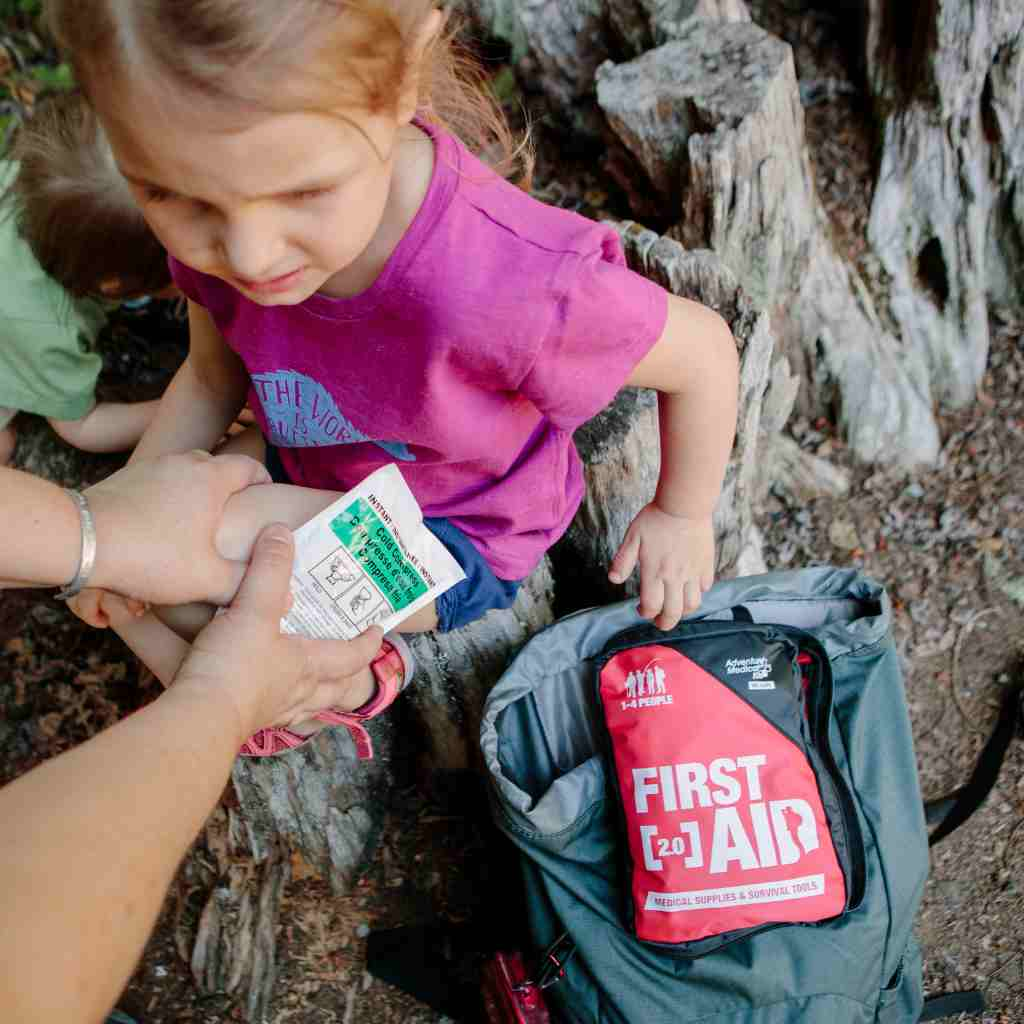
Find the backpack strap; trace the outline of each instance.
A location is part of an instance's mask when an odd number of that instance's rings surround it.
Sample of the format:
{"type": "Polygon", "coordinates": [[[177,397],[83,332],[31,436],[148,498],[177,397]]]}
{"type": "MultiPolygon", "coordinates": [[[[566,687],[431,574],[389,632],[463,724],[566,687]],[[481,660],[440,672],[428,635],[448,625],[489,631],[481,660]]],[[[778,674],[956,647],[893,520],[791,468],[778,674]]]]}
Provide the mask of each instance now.
{"type": "MultiPolygon", "coordinates": [[[[1016,736],[1024,736],[1024,682],[1005,689],[996,724],[980,755],[969,780],[965,785],[944,796],[925,802],[925,816],[928,825],[938,825],[929,837],[929,846],[934,845],[949,834],[972,815],[982,804],[995,784],[1010,744],[1016,736]]],[[[978,990],[937,994],[925,1000],[919,1022],[936,1020],[964,1013],[978,1013],[986,1008],[984,994],[978,990]]]]}
{"type": "Polygon", "coordinates": [[[934,996],[925,999],[923,1009],[918,1021],[923,1022],[936,1020],[962,1013],[976,1013],[984,1011],[986,1006],[983,994],[977,990],[947,993],[934,996]]]}
{"type": "Polygon", "coordinates": [[[1016,736],[1024,734],[1024,684],[1018,683],[1004,692],[997,722],[980,755],[970,778],[965,785],[941,797],[924,802],[926,823],[939,826],[930,834],[929,845],[934,845],[948,835],[980,807],[995,784],[1009,745],[1016,736]]]}
{"type": "Polygon", "coordinates": [[[744,605],[734,605],[731,610],[733,621],[753,624],[755,620],[749,609],[744,605]]]}

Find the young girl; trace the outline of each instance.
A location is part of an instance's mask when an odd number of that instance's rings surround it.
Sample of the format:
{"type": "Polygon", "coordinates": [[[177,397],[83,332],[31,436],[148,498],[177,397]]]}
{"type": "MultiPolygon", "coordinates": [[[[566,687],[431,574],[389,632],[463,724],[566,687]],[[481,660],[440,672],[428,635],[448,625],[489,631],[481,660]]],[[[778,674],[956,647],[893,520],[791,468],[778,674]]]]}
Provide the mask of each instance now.
{"type": "Polygon", "coordinates": [[[581,501],[584,474],[571,435],[628,384],[659,389],[663,466],[655,498],[634,520],[609,570],[620,583],[640,564],[640,611],[667,629],[698,604],[714,573],[712,514],[734,434],[738,364],[734,339],[717,313],[673,296],[626,268],[615,231],[540,203],[484,166],[456,136],[507,139],[507,131],[486,90],[465,77],[433,0],[361,0],[351,3],[208,0],[193,3],[51,0],[49,17],[108,133],[120,169],[154,232],[172,255],[172,274],[190,300],[191,350],[134,457],[212,446],[250,394],[275,478],[308,487],[345,491],[379,466],[396,460],[436,532],[465,567],[470,581],[406,627],[454,629],[512,601],[518,585],[567,527],[581,501]]]}

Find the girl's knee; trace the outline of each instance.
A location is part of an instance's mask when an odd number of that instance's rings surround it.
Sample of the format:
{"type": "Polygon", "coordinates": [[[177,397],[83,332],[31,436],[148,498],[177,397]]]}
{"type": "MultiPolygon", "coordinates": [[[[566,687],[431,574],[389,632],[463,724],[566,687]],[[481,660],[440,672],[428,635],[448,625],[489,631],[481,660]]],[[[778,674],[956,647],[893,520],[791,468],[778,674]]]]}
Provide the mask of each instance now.
{"type": "Polygon", "coordinates": [[[432,631],[437,629],[439,621],[435,602],[431,602],[405,619],[396,627],[396,631],[402,633],[415,633],[432,631]]]}
{"type": "Polygon", "coordinates": [[[210,622],[214,615],[216,608],[212,605],[197,602],[188,604],[172,606],[153,606],[152,611],[161,621],[181,637],[188,641],[192,642],[201,630],[210,622]]]}
{"type": "Polygon", "coordinates": [[[90,412],[80,419],[70,420],[62,420],[51,417],[47,418],[48,423],[57,435],[63,440],[74,447],[81,447],[82,443],[88,439],[88,420],[92,413],[90,412]]]}

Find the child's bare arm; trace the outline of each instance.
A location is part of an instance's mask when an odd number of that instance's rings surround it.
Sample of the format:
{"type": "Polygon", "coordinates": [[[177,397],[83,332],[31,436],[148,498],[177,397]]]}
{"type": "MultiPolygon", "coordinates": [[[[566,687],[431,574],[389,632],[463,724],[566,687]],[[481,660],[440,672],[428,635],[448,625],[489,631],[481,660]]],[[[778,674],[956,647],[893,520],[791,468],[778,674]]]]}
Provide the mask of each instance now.
{"type": "Polygon", "coordinates": [[[192,645],[166,625],[151,611],[121,626],[113,627],[120,637],[139,659],[159,680],[166,687],[170,685],[192,645]]]}
{"type": "Polygon", "coordinates": [[[696,611],[701,601],[701,591],[711,586],[714,574],[714,538],[712,518],[736,430],[738,379],[738,360],[735,341],[727,324],[717,313],[700,304],[669,295],[668,319],[662,336],[630,376],[629,384],[658,390],[661,443],[661,467],[655,499],[637,515],[612,563],[609,575],[613,582],[622,583],[640,562],[640,613],[664,629],[671,629],[682,615],[696,611]]]}
{"type": "Polygon", "coordinates": [[[108,592],[101,592],[101,597],[98,604],[99,612],[107,623],[165,687],[170,685],[190,648],[189,644],[155,616],[152,611],[141,610],[139,603],[108,592]]]}
{"type": "Polygon", "coordinates": [[[132,454],[131,461],[153,455],[197,449],[210,450],[223,435],[243,406],[249,379],[241,360],[227,345],[207,310],[189,301],[190,352],[165,392],[155,415],[132,454]]]}

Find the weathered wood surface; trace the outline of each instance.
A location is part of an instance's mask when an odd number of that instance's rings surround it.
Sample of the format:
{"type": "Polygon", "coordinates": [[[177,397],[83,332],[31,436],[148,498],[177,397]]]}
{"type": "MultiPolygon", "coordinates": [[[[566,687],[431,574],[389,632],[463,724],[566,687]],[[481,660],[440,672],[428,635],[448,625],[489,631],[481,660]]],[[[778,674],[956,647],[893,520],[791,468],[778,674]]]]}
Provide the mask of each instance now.
{"type": "Polygon", "coordinates": [[[259,863],[251,857],[241,820],[236,811],[218,807],[208,822],[205,832],[207,847],[213,855],[220,873],[201,913],[191,957],[191,969],[199,991],[229,995],[239,999],[248,1022],[262,1022],[268,1018],[276,979],[276,933],[283,891],[291,876],[290,860],[286,846],[278,844],[259,863]]]}
{"type": "Polygon", "coordinates": [[[546,97],[556,123],[593,138],[600,125],[593,112],[595,81],[613,82],[603,58],[613,58],[621,69],[637,58],[655,81],[639,81],[631,102],[602,99],[601,105],[627,155],[612,146],[607,165],[631,194],[633,216],[645,221],[679,220],[677,234],[690,248],[711,247],[735,270],[758,303],[771,311],[779,342],[801,380],[800,411],[810,415],[839,413],[848,441],[861,460],[913,465],[932,463],[939,453],[935,405],[961,405],[973,398],[984,367],[988,341],[987,300],[1020,305],[1024,297],[1024,8],[1014,0],[965,5],[952,0],[862,0],[867,72],[881,124],[881,163],[868,235],[886,273],[885,316],[880,315],[861,280],[834,250],[808,167],[798,92],[787,46],[751,25],[744,4],[727,0],[462,0],[484,31],[511,42],[529,87],[546,97]],[[645,135],[642,128],[644,101],[662,120],[645,135]],[[660,58],[655,57],[663,43],[687,43],[660,58]]]}
{"type": "Polygon", "coordinates": [[[912,465],[935,460],[939,446],[924,356],[886,332],[863,285],[835,249],[813,181],[804,136],[803,115],[790,47],[754,24],[690,20],[678,37],[627,63],[602,65],[597,72],[597,100],[627,157],[620,154],[610,165],[636,205],[678,222],[671,233],[692,248],[709,247],[733,270],[756,304],[769,310],[780,344],[802,382],[799,403],[805,414],[821,415],[837,407],[851,447],[865,461],[891,461],[912,465]]]}
{"type": "Polygon", "coordinates": [[[743,0],[539,0],[460,0],[456,5],[490,36],[505,41],[528,74],[530,89],[545,96],[550,116],[564,124],[571,133],[592,138],[600,137],[601,121],[594,105],[595,70],[610,56],[633,57],[678,33],[692,18],[722,18],[732,20],[749,20],[750,14],[743,0]]]}
{"type": "Polygon", "coordinates": [[[249,851],[230,866],[213,891],[202,917],[192,959],[193,975],[203,991],[244,994],[248,1021],[260,1021],[274,982],[274,946],[267,922],[275,921],[288,863],[287,851],[295,851],[340,894],[349,889],[372,854],[394,792],[393,768],[401,758],[407,778],[412,760],[417,781],[441,797],[458,791],[458,777],[476,768],[479,726],[484,699],[514,653],[528,637],[552,621],[553,582],[547,558],[524,584],[513,608],[490,613],[477,623],[447,634],[424,634],[409,638],[418,666],[412,685],[387,714],[368,723],[376,752],[372,761],[358,761],[350,734],[343,728],[325,729],[305,746],[271,759],[238,759],[232,774],[249,851]]]}
{"type": "Polygon", "coordinates": [[[891,309],[906,346],[924,354],[935,398],[954,407],[971,402],[984,372],[989,343],[988,300],[1015,305],[1024,304],[1024,5],[1017,0],[986,0],[977,4],[956,0],[916,0],[897,5],[887,0],[863,0],[866,23],[866,67],[881,126],[881,162],[870,215],[869,240],[889,277],[891,309]]]}
{"type": "Polygon", "coordinates": [[[412,758],[417,779],[428,788],[443,792],[451,779],[475,766],[476,737],[483,701],[515,650],[532,634],[552,621],[552,578],[546,559],[524,584],[513,608],[489,613],[484,619],[449,634],[424,634],[408,638],[418,665],[412,685],[392,710],[368,723],[376,755],[371,761],[358,761],[350,734],[343,728],[325,729],[306,745],[276,758],[238,759],[232,776],[256,861],[262,861],[281,842],[300,851],[305,861],[339,892],[346,891],[370,855],[389,804],[395,761],[412,758]]]}

